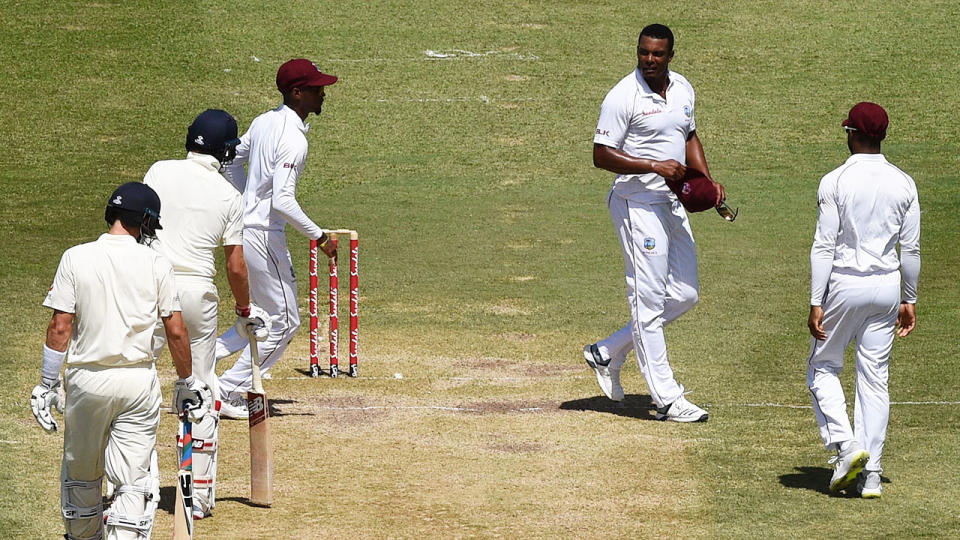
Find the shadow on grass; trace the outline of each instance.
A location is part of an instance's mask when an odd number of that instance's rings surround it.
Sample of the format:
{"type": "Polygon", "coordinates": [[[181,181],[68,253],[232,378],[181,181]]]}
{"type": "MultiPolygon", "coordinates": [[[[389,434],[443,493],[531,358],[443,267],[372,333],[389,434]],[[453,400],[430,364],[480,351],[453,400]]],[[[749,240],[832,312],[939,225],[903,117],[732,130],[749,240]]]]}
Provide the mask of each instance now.
{"type": "Polygon", "coordinates": [[[619,402],[612,401],[604,396],[598,396],[573,400],[561,403],[559,409],[564,410],[589,411],[603,412],[621,416],[646,420],[654,420],[655,407],[649,395],[635,395],[626,395],[623,401],[619,402]]]}
{"type": "Polygon", "coordinates": [[[298,403],[298,400],[286,399],[268,399],[269,413],[270,418],[288,416],[315,416],[315,413],[311,412],[298,412],[294,413],[288,412],[283,412],[277,405],[285,405],[298,403]]]}
{"type": "Polygon", "coordinates": [[[255,508],[269,508],[269,506],[259,504],[252,502],[249,498],[245,497],[217,497],[217,501],[226,501],[237,502],[244,505],[255,508]]]}
{"type": "MultiPolygon", "coordinates": [[[[817,467],[795,467],[796,473],[784,474],[780,476],[780,482],[784,487],[798,489],[806,489],[824,494],[832,497],[843,498],[857,498],[858,496],[855,489],[856,483],[849,489],[844,492],[830,492],[829,487],[833,472],[833,468],[817,467]]],[[[882,477],[882,481],[889,483],[888,479],[882,477]]]]}
{"type": "Polygon", "coordinates": [[[158,506],[158,511],[164,511],[172,515],[174,514],[176,501],[176,485],[171,486],[160,487],[160,500],[158,506]]]}

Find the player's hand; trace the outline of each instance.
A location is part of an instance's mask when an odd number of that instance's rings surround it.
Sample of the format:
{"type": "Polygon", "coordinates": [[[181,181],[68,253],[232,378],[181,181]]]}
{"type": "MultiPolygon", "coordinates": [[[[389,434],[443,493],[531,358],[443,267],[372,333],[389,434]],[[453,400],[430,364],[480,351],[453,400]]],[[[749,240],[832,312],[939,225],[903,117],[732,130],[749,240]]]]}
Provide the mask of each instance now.
{"type": "Polygon", "coordinates": [[[823,310],[821,306],[811,306],[810,313],[808,320],[808,327],[812,336],[816,339],[822,341],[826,339],[827,335],[823,329],[822,323],[824,314],[823,310]]]}
{"type": "Polygon", "coordinates": [[[268,337],[271,325],[271,317],[265,310],[251,303],[247,308],[242,308],[238,307],[236,311],[238,318],[234,326],[237,332],[242,337],[247,338],[252,334],[257,341],[265,341],[268,337]]]}
{"type": "Polygon", "coordinates": [[[186,414],[188,418],[191,422],[198,422],[205,414],[207,408],[213,406],[213,399],[212,392],[208,385],[191,374],[190,376],[184,379],[179,379],[175,382],[174,389],[174,408],[180,416],[186,414]]]}
{"type": "Polygon", "coordinates": [[[714,181],[718,191],[718,198],[715,204],[715,207],[720,205],[726,198],[724,186],[718,182],[714,181]]]}
{"type": "Polygon", "coordinates": [[[54,408],[62,414],[64,411],[63,407],[64,399],[60,394],[61,390],[61,379],[54,380],[56,381],[45,380],[40,384],[35,386],[31,394],[31,410],[35,418],[42,428],[49,432],[57,431],[58,424],[52,415],[52,408],[54,408]]]}
{"type": "Polygon", "coordinates": [[[897,326],[897,336],[901,337],[905,337],[913,331],[916,325],[916,319],[915,304],[905,303],[901,303],[900,306],[896,324],[897,326]]]}
{"type": "Polygon", "coordinates": [[[669,181],[678,181],[682,179],[686,173],[686,167],[682,164],[675,160],[667,160],[663,161],[658,161],[654,162],[653,171],[654,172],[669,181]]]}
{"type": "Polygon", "coordinates": [[[337,249],[335,244],[331,241],[327,241],[326,243],[321,246],[319,246],[321,250],[327,257],[332,259],[336,259],[337,255],[337,249]]]}

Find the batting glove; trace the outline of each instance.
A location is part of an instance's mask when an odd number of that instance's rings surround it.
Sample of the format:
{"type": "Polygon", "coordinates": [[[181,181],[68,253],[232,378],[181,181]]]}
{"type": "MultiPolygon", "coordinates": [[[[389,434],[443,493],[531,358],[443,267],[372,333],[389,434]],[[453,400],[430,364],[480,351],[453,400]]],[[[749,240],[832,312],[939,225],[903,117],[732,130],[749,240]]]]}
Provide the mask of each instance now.
{"type": "Polygon", "coordinates": [[[41,384],[34,387],[31,394],[31,410],[35,418],[42,428],[49,432],[57,431],[58,424],[52,415],[52,407],[62,414],[64,411],[63,407],[64,399],[61,395],[61,379],[52,380],[44,379],[41,384]]]}
{"type": "Polygon", "coordinates": [[[191,422],[197,422],[205,416],[206,409],[213,406],[213,400],[212,391],[206,383],[198,379],[193,374],[188,377],[179,379],[175,382],[174,389],[174,408],[179,416],[183,416],[185,413],[191,422]]]}
{"type": "Polygon", "coordinates": [[[271,319],[269,314],[263,309],[251,303],[249,307],[245,309],[238,307],[236,311],[238,318],[234,326],[237,332],[241,337],[248,338],[251,332],[256,341],[265,341],[269,334],[270,325],[271,319]]]}

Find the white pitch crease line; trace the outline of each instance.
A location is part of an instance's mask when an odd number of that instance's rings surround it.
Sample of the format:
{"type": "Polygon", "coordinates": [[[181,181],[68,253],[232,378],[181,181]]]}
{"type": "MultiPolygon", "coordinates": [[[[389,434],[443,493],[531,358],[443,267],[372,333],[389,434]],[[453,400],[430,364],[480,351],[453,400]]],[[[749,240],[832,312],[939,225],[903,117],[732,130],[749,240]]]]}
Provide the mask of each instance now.
{"type": "MultiPolygon", "coordinates": [[[[771,403],[752,403],[740,404],[732,403],[730,404],[717,404],[713,406],[735,406],[758,407],[784,408],[799,409],[813,409],[812,405],[798,405],[771,403]]],[[[891,406],[895,405],[899,406],[904,405],[931,406],[938,405],[960,405],[960,401],[890,401],[891,406]]]]}
{"type": "MultiPolygon", "coordinates": [[[[323,410],[354,411],[377,410],[433,410],[457,412],[484,412],[484,409],[446,406],[321,406],[317,407],[310,407],[323,410]]],[[[532,412],[541,411],[544,409],[537,407],[519,408],[506,410],[506,412],[532,412]]]]}
{"type": "Polygon", "coordinates": [[[0,444],[20,444],[20,441],[10,440],[0,440],[0,444]]]}

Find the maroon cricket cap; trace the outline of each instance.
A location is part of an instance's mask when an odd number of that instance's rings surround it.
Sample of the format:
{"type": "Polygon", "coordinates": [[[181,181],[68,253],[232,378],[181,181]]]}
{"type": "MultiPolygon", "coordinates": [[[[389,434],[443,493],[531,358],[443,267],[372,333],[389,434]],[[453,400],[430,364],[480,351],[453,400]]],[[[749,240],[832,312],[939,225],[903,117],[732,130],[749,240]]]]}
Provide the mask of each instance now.
{"type": "Polygon", "coordinates": [[[276,80],[277,86],[280,92],[285,94],[294,88],[300,88],[332,85],[339,79],[335,76],[323,73],[314,63],[309,60],[300,58],[291,60],[283,64],[278,70],[276,80]]]}
{"type": "Polygon", "coordinates": [[[685,176],[678,182],[667,182],[668,187],[674,192],[687,211],[692,212],[701,212],[716,207],[719,191],[717,185],[700,171],[691,167],[687,167],[685,176]]]}
{"type": "Polygon", "coordinates": [[[889,122],[887,113],[880,105],[870,102],[860,102],[853,107],[850,111],[847,118],[842,123],[843,127],[851,128],[869,137],[880,140],[884,139],[889,122]]]}

